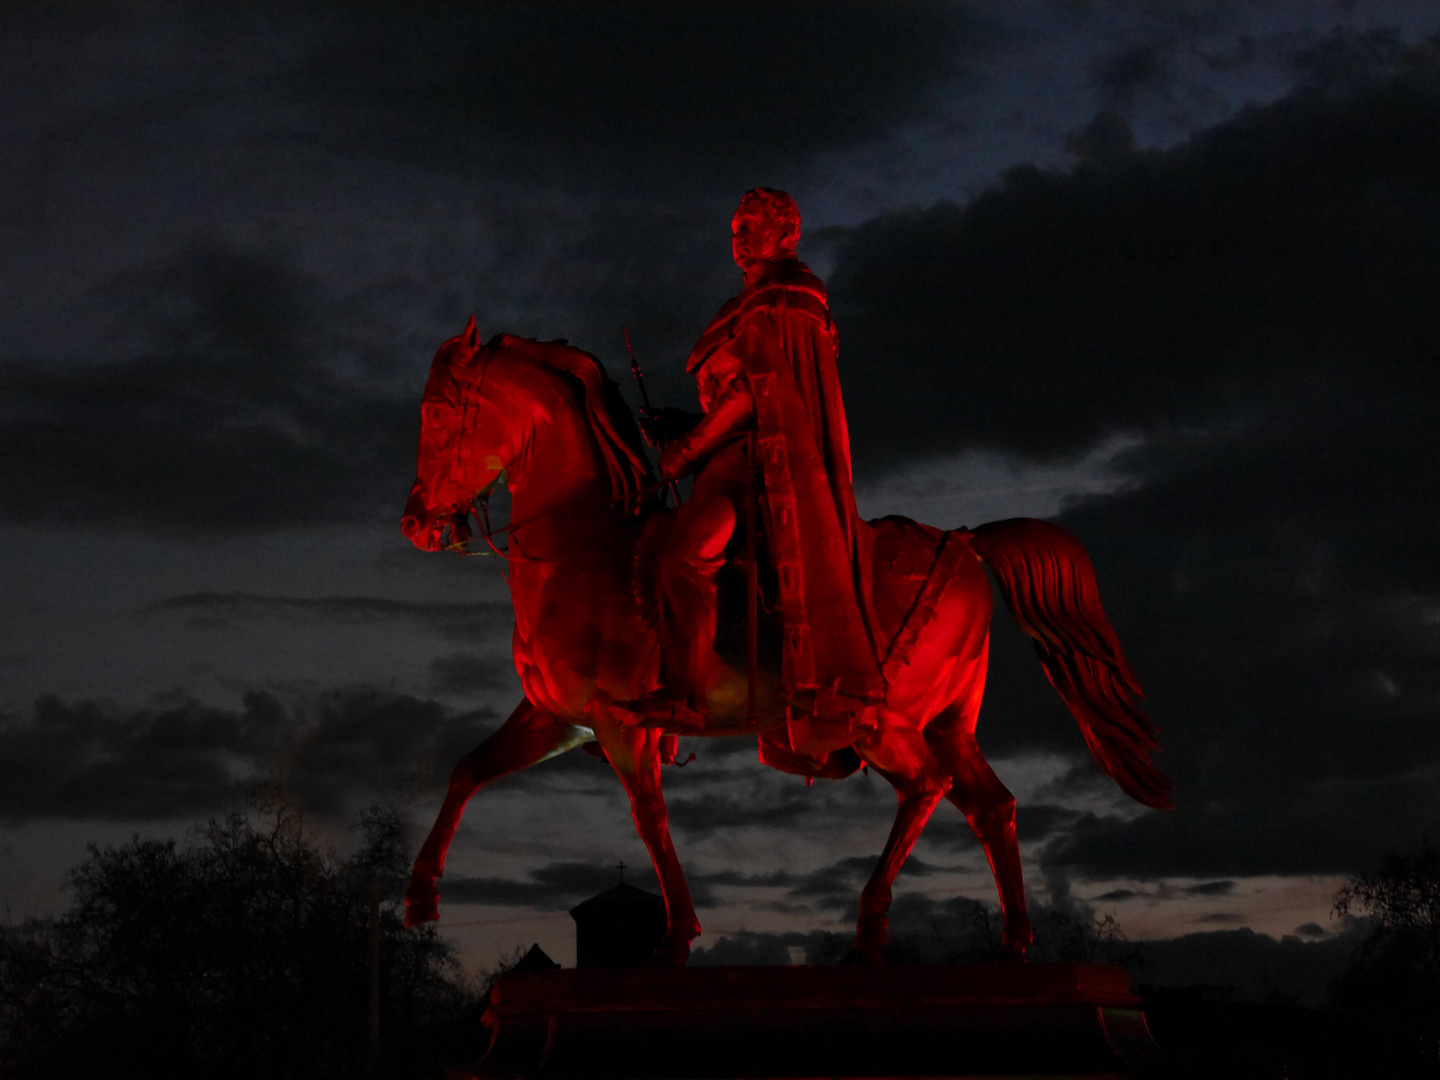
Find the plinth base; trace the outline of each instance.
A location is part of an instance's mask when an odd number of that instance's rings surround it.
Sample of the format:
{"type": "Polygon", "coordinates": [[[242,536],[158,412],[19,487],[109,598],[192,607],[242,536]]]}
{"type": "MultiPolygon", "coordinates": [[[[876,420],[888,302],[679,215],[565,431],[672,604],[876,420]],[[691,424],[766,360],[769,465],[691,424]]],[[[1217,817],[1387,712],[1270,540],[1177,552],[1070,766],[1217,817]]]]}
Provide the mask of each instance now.
{"type": "Polygon", "coordinates": [[[1123,968],[1103,965],[982,963],[938,966],[739,967],[683,969],[574,969],[502,976],[483,1020],[492,1033],[491,1047],[480,1068],[488,1077],[572,1080],[860,1077],[998,1078],[1083,1077],[1093,1079],[1159,1076],[1160,1056],[1123,968]]]}

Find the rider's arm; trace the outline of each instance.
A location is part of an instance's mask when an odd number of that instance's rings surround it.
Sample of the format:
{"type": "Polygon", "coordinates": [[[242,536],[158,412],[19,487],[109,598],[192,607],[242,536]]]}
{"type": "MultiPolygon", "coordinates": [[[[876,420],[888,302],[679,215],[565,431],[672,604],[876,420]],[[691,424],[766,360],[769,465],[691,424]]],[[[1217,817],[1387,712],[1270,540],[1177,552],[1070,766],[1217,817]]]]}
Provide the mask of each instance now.
{"type": "Polygon", "coordinates": [[[706,414],[690,433],[668,446],[662,454],[660,463],[662,478],[669,480],[685,475],[712,454],[735,433],[752,426],[754,422],[754,400],[747,382],[737,364],[711,388],[706,414]]]}

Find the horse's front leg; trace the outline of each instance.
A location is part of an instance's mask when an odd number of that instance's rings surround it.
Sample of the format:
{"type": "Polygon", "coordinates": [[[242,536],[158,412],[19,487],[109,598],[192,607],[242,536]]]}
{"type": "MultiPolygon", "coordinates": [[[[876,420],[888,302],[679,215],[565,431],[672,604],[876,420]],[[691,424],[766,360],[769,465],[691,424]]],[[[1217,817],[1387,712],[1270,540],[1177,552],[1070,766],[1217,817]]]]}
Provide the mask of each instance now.
{"type": "Polygon", "coordinates": [[[668,827],[668,818],[661,785],[661,741],[664,733],[657,729],[622,725],[610,715],[608,709],[597,707],[592,715],[595,735],[630,797],[634,822],[651,855],[666,906],[667,929],[656,951],[657,962],[681,967],[689,957],[692,941],[701,931],[688,886],[676,855],[668,827]]]}
{"type": "Polygon", "coordinates": [[[524,769],[572,748],[590,736],[587,731],[523,700],[499,729],[457,763],[452,772],[443,805],[415,861],[406,898],[406,926],[413,926],[438,919],[438,878],[443,875],[446,854],[469,799],[482,787],[503,775],[524,769]]]}

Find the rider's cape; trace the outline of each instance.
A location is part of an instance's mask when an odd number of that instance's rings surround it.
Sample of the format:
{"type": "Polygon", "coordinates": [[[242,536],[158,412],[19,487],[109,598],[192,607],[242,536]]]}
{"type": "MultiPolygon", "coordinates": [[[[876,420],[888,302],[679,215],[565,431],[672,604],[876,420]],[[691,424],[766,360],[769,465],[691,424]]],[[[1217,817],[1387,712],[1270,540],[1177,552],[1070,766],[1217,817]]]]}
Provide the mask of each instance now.
{"type": "Polygon", "coordinates": [[[859,520],[854,499],[847,424],[835,363],[838,341],[821,280],[791,255],[769,261],[754,284],[722,307],[690,354],[686,370],[692,373],[723,345],[739,360],[753,396],[758,430],[767,541],[778,578],[783,629],[782,680],[789,695],[814,690],[818,716],[839,716],[885,700],[885,682],[877,662],[877,627],[870,599],[871,535],[859,520]]]}

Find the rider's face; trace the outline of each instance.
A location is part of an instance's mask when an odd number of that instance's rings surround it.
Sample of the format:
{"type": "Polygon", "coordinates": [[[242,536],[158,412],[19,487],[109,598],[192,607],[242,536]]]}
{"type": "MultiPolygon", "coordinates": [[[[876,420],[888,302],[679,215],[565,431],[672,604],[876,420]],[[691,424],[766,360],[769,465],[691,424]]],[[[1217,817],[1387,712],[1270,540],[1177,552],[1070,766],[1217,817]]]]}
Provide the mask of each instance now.
{"type": "Polygon", "coordinates": [[[732,222],[732,254],[738,267],[744,272],[758,262],[776,255],[782,250],[784,238],[780,229],[775,224],[753,216],[741,217],[738,213],[732,222]]]}

